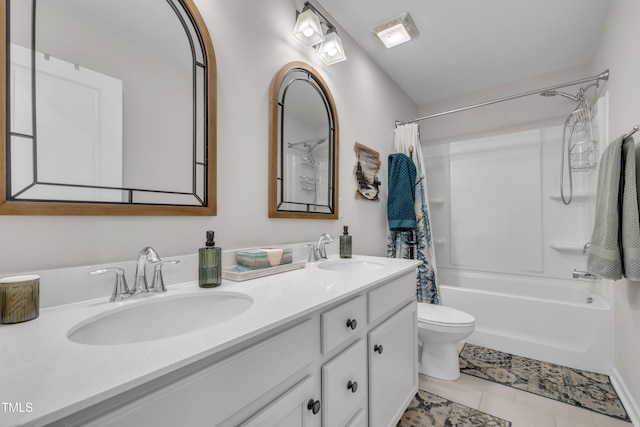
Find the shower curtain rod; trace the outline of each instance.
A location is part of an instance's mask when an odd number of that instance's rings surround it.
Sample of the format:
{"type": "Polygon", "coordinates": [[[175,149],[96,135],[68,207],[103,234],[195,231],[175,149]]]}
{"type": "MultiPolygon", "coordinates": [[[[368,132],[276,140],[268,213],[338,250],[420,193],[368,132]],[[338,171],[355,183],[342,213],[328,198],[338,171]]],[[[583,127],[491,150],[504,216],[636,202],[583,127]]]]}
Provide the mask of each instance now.
{"type": "Polygon", "coordinates": [[[411,123],[455,113],[486,106],[523,97],[543,93],[541,92],[549,91],[575,85],[595,81],[596,85],[600,80],[609,80],[609,71],[608,69],[596,76],[586,78],[545,88],[527,92],[509,96],[468,106],[463,107],[422,117],[415,119],[403,121],[396,121],[395,123],[396,127],[400,125],[411,123]]]}

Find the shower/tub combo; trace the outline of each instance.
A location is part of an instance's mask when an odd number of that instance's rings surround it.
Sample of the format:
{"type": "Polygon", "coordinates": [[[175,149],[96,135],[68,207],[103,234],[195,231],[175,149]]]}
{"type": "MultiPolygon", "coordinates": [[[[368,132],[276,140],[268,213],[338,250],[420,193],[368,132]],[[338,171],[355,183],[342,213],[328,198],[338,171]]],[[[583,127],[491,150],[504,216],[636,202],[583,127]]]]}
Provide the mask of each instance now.
{"type": "Polygon", "coordinates": [[[424,146],[432,223],[442,304],[467,312],[476,318],[476,329],[467,342],[519,355],[575,368],[609,374],[613,366],[613,316],[608,285],[580,273],[587,268],[584,248],[591,236],[597,179],[597,164],[600,154],[599,141],[606,141],[607,95],[590,105],[586,98],[587,85],[574,96],[553,88],[524,94],[559,95],[576,103],[565,124],[443,144],[424,146]]]}

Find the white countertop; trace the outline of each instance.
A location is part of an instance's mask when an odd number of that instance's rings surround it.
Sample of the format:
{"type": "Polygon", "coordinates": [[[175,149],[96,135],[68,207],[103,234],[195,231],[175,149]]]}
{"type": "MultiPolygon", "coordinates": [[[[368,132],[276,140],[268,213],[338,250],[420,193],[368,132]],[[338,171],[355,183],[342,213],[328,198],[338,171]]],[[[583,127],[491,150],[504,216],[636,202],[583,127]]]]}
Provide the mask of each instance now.
{"type": "Polygon", "coordinates": [[[108,301],[109,295],[99,299],[42,309],[38,318],[24,323],[0,326],[0,426],[28,425],[37,426],[49,423],[83,409],[251,338],[369,287],[405,274],[419,265],[419,261],[354,255],[354,259],[384,264],[383,268],[359,273],[327,271],[317,267],[318,263],[308,263],[306,268],[242,282],[224,280],[219,288],[203,289],[193,282],[170,286],[167,293],[133,298],[120,303],[108,301]],[[67,338],[67,332],[75,325],[88,318],[124,305],[172,295],[192,293],[225,293],[231,291],[244,294],[253,299],[253,304],[246,312],[222,323],[182,335],[151,341],[120,345],[89,345],[74,343],[67,338]]]}

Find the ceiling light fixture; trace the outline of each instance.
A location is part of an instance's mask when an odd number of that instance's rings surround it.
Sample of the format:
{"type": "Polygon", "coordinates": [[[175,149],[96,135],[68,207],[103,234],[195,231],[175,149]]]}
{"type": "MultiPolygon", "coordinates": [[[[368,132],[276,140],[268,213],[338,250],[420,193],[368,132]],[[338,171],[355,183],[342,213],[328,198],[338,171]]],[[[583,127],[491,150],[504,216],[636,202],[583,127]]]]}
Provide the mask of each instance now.
{"type": "Polygon", "coordinates": [[[409,13],[405,13],[372,28],[371,30],[387,48],[395,47],[396,46],[409,41],[414,38],[419,34],[417,29],[409,13]]]}
{"type": "Polygon", "coordinates": [[[330,28],[325,36],[325,40],[319,46],[317,53],[320,57],[327,65],[331,65],[343,61],[347,59],[344,50],[340,37],[337,34],[335,28],[330,28]]]}
{"type": "Polygon", "coordinates": [[[314,11],[310,4],[306,3],[302,12],[297,14],[296,24],[292,33],[292,37],[295,39],[305,47],[311,47],[323,41],[325,37],[324,37],[319,18],[314,11]]]}
{"type": "Polygon", "coordinates": [[[343,61],[347,59],[342,42],[337,33],[335,26],[330,22],[312,5],[306,0],[302,12],[297,12],[296,23],[292,35],[299,43],[306,47],[316,47],[317,53],[326,64],[331,65],[343,61]],[[322,24],[327,28],[326,33],[322,30],[322,24]]]}

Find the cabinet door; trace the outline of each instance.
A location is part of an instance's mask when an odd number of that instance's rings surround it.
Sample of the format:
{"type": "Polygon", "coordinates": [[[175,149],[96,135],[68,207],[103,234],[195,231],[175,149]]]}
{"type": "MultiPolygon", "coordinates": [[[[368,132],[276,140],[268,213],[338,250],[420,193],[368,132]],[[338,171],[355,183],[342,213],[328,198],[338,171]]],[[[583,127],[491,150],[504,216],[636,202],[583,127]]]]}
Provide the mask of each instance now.
{"type": "Polygon", "coordinates": [[[370,427],[395,425],[416,393],[418,388],[417,355],[417,321],[416,317],[417,305],[413,301],[368,334],[369,380],[369,423],[370,427]]]}
{"type": "Polygon", "coordinates": [[[315,402],[313,377],[307,377],[283,395],[277,399],[250,419],[241,425],[241,427],[314,427],[320,425],[320,413],[313,414],[313,408],[309,409],[309,400],[315,402]]]}

